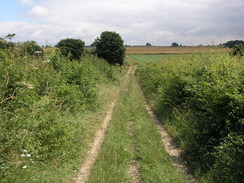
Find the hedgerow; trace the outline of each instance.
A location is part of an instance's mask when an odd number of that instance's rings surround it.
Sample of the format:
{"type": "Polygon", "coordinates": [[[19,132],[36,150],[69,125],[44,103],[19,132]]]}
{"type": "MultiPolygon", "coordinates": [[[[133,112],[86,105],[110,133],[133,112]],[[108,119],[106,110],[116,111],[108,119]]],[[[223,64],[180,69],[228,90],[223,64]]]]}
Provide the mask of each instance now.
{"type": "Polygon", "coordinates": [[[82,125],[64,119],[68,115],[75,115],[87,111],[94,111],[99,106],[99,102],[97,85],[102,82],[109,82],[115,80],[114,69],[105,61],[93,56],[88,56],[78,61],[71,62],[69,58],[63,57],[59,51],[46,55],[42,58],[36,58],[28,56],[20,56],[16,57],[8,50],[0,50],[0,144],[0,180],[3,182],[10,182],[15,180],[14,178],[20,174],[23,169],[43,163],[54,159],[60,155],[64,158],[76,149],[80,147],[79,141],[83,136],[83,130],[82,125]]]}
{"type": "Polygon", "coordinates": [[[243,127],[244,101],[243,89],[244,79],[243,77],[244,71],[242,60],[226,54],[192,54],[194,55],[178,57],[161,63],[148,64],[138,69],[137,74],[144,91],[147,96],[155,105],[155,109],[165,125],[180,144],[184,151],[184,156],[190,167],[201,175],[208,175],[213,182],[242,182],[244,176],[243,171],[243,165],[239,161],[244,158],[243,127]]]}

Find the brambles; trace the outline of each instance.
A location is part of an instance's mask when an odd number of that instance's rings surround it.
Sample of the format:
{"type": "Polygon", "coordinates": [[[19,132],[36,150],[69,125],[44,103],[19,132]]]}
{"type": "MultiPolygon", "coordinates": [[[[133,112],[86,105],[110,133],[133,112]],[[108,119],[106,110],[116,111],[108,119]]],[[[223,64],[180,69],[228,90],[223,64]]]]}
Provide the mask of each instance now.
{"type": "Polygon", "coordinates": [[[114,65],[117,64],[122,65],[124,64],[125,50],[123,43],[123,41],[121,37],[118,33],[114,32],[104,31],[100,36],[100,37],[95,40],[95,51],[99,57],[103,58],[104,59],[110,64],[114,65]]]}
{"type": "Polygon", "coordinates": [[[244,108],[243,83],[243,67],[240,60],[227,54],[198,54],[173,58],[160,63],[149,64],[139,69],[137,73],[145,93],[151,101],[155,101],[155,106],[157,113],[161,115],[164,123],[172,134],[178,141],[181,145],[185,153],[185,158],[190,166],[197,172],[200,169],[201,174],[207,174],[215,180],[214,182],[220,182],[225,179],[225,182],[233,182],[232,180],[238,182],[242,182],[241,177],[243,175],[239,161],[243,156],[243,136],[239,135],[243,130],[243,112],[244,108]],[[226,161],[221,160],[221,156],[225,157],[226,161]],[[219,173],[222,177],[217,180],[219,173]],[[228,168],[227,163],[233,168],[228,168]],[[232,170],[237,170],[234,175],[232,170]],[[224,178],[224,173],[229,174],[224,178]]]}
{"type": "Polygon", "coordinates": [[[60,50],[63,56],[64,55],[66,58],[70,53],[70,58],[73,59],[79,60],[81,58],[84,51],[84,44],[85,44],[82,40],[78,39],[69,38],[65,39],[64,39],[58,42],[57,46],[60,50]]]}
{"type": "Polygon", "coordinates": [[[7,47],[7,43],[4,39],[0,38],[0,49],[6,49],[7,47]]]}
{"type": "Polygon", "coordinates": [[[0,169],[0,180],[3,182],[16,182],[16,180],[23,180],[19,177],[28,176],[34,176],[29,174],[23,174],[23,171],[31,171],[32,168],[44,163],[54,160],[55,163],[71,156],[77,156],[80,148],[80,143],[77,139],[81,140],[85,132],[83,125],[73,120],[69,120],[66,118],[78,113],[83,114],[88,111],[93,111],[97,109],[100,103],[97,86],[100,82],[109,82],[114,80],[113,68],[105,61],[93,56],[88,56],[80,62],[75,61],[71,62],[68,58],[62,57],[60,52],[46,54],[45,57],[38,59],[28,55],[24,57],[20,56],[15,56],[8,50],[0,50],[0,115],[0,169]],[[22,153],[23,149],[28,151],[28,153],[22,153]]]}
{"type": "Polygon", "coordinates": [[[234,56],[243,57],[244,55],[244,44],[238,44],[240,45],[235,45],[233,48],[232,52],[234,56]]]}
{"type": "Polygon", "coordinates": [[[39,53],[41,54],[39,55],[43,55],[43,49],[34,41],[26,41],[28,42],[23,42],[20,46],[22,50],[22,54],[25,55],[33,55],[39,53]]]}

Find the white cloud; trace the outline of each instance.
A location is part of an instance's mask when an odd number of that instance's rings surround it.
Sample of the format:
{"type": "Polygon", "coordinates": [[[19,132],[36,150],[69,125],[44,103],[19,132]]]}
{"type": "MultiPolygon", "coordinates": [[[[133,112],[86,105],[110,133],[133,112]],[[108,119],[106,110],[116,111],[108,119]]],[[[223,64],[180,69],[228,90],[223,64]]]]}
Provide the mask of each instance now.
{"type": "Polygon", "coordinates": [[[29,11],[28,14],[32,16],[34,15],[35,16],[47,16],[49,13],[48,9],[42,6],[38,6],[40,5],[36,6],[29,11]]]}
{"type": "Polygon", "coordinates": [[[34,4],[33,0],[20,0],[20,4],[21,3],[24,5],[33,5],[34,4]]]}
{"type": "Polygon", "coordinates": [[[18,22],[0,22],[0,26],[4,27],[0,32],[0,37],[3,37],[1,32],[5,31],[5,33],[14,32],[17,34],[16,39],[22,40],[26,39],[29,40],[33,39],[44,45],[46,40],[54,44],[62,38],[71,37],[80,38],[88,44],[92,43],[97,36],[104,30],[115,31],[121,34],[125,41],[125,44],[144,44],[147,42],[157,45],[170,45],[173,41],[185,44],[211,44],[212,38],[220,41],[229,38],[244,39],[244,24],[243,20],[244,14],[244,0],[206,0],[202,1],[190,0],[104,0],[51,0],[39,1],[25,0],[21,0],[22,3],[35,5],[21,11],[25,11],[26,18],[36,23],[18,22]]]}

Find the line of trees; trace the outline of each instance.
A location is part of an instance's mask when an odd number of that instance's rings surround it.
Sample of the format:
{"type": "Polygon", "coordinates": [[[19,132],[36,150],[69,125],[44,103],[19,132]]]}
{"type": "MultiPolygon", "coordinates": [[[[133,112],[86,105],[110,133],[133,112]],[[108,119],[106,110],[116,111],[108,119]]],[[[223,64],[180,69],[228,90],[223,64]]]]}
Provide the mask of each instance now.
{"type": "MultiPolygon", "coordinates": [[[[104,59],[110,64],[115,65],[117,64],[122,65],[124,64],[125,52],[124,42],[122,38],[118,33],[109,31],[104,31],[106,32],[102,32],[100,36],[94,41],[93,45],[95,46],[95,50],[92,52],[95,54],[99,57],[104,59]]],[[[57,44],[56,47],[58,47],[63,56],[68,57],[72,60],[80,60],[84,54],[84,48],[85,42],[79,39],[68,38],[60,40],[57,44]]],[[[22,49],[21,53],[25,54],[32,55],[38,52],[43,52],[43,49],[34,41],[29,41],[22,43],[18,43],[18,47],[21,47],[22,49]]],[[[12,34],[8,34],[5,38],[11,40],[8,42],[2,38],[0,38],[0,49],[3,49],[14,48],[15,44],[11,41],[15,35],[17,34],[13,33],[12,34]]]]}
{"type": "Polygon", "coordinates": [[[244,41],[242,40],[230,40],[232,41],[228,41],[222,45],[226,46],[224,47],[232,48],[238,45],[244,45],[244,41]]]}

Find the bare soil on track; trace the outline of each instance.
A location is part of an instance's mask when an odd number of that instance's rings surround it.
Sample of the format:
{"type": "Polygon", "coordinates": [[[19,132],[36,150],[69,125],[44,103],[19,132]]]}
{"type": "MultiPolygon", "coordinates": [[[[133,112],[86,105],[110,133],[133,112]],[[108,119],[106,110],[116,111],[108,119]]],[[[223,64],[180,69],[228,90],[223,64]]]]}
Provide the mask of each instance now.
{"type": "Polygon", "coordinates": [[[189,183],[196,183],[198,182],[190,172],[189,174],[189,171],[185,164],[181,155],[182,151],[177,146],[174,140],[171,136],[163,126],[154,113],[150,106],[150,104],[149,106],[145,100],[145,106],[148,112],[148,113],[155,122],[157,128],[162,138],[162,141],[164,145],[166,151],[171,157],[173,161],[175,166],[187,176],[189,180],[189,183]]]}

